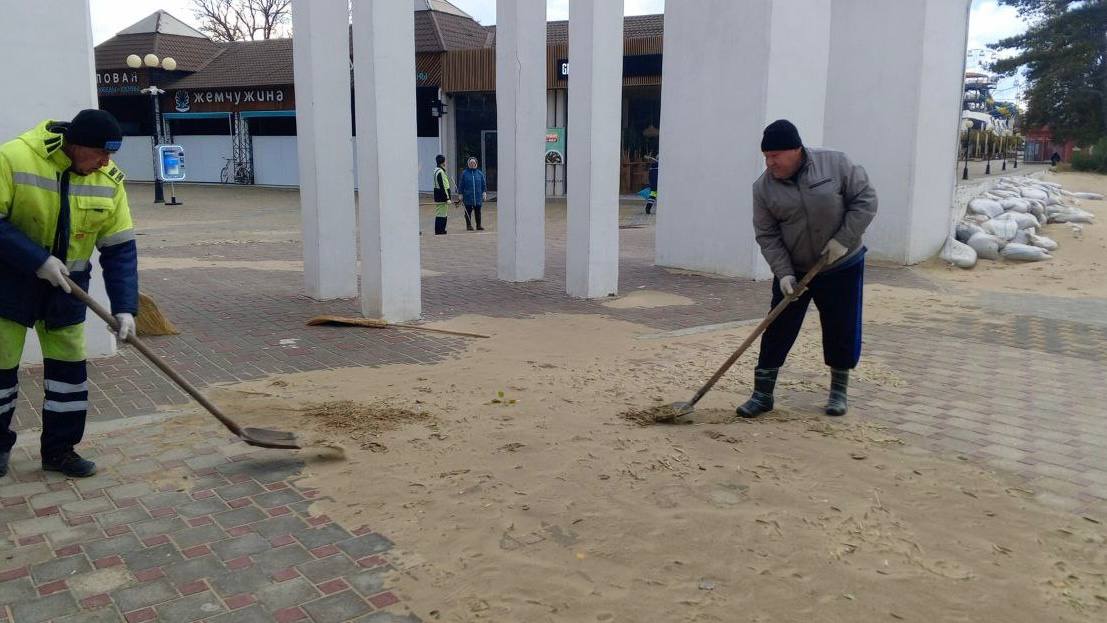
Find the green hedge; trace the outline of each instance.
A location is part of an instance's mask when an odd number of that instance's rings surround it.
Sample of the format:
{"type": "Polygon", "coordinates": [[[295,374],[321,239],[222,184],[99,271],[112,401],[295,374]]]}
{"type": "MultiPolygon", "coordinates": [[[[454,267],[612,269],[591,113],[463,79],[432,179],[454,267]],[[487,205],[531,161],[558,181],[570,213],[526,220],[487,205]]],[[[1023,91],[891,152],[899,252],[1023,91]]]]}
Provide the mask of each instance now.
{"type": "Polygon", "coordinates": [[[1074,152],[1072,159],[1072,168],[1077,171],[1094,172],[1103,173],[1107,174],[1107,137],[1099,140],[1091,151],[1074,152]]]}

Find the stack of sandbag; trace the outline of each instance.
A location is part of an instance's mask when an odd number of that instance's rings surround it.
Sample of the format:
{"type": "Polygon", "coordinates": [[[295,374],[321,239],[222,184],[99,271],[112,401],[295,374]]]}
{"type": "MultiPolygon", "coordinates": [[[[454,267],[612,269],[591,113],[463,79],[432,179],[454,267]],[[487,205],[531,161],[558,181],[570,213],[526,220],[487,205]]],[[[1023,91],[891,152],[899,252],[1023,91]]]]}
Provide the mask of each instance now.
{"type": "Polygon", "coordinates": [[[1049,223],[1094,223],[1095,214],[1078,208],[1079,200],[1103,200],[1103,194],[1066,191],[1060,184],[1026,177],[1002,177],[992,188],[969,201],[967,212],[962,222],[957,224],[954,236],[942,251],[942,259],[965,268],[974,266],[977,259],[1023,261],[1039,261],[1051,258],[1050,252],[1058,248],[1058,242],[1042,234],[1042,228],[1049,223]]]}

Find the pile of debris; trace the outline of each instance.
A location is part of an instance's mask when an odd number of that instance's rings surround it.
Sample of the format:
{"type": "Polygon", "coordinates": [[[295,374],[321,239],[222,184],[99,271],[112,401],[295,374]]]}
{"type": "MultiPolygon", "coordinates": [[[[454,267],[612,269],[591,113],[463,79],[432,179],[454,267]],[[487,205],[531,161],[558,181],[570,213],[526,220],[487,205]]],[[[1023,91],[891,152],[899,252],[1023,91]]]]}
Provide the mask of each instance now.
{"type": "Polygon", "coordinates": [[[1094,214],[1078,207],[1080,199],[1103,200],[1103,194],[1066,191],[1060,184],[1026,177],[1003,177],[992,188],[969,201],[966,215],[956,226],[954,236],[950,238],[941,254],[942,259],[962,268],[972,268],[979,259],[1021,261],[1039,261],[1051,258],[1050,252],[1059,248],[1056,241],[1042,234],[1044,225],[1055,223],[1070,223],[1077,233],[1083,225],[1094,222],[1094,214]]]}

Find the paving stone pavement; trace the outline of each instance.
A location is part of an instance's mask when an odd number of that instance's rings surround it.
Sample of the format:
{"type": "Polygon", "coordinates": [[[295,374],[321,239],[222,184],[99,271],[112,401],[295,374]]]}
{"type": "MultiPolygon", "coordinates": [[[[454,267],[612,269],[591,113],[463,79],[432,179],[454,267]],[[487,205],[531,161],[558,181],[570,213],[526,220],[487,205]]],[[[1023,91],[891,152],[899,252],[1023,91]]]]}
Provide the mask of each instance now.
{"type": "MultiPolygon", "coordinates": [[[[0,621],[368,621],[378,623],[418,621],[386,583],[392,542],[367,527],[351,533],[309,510],[316,491],[296,485],[302,466],[278,453],[248,449],[228,438],[165,444],[167,427],[155,421],[91,437],[82,447],[102,467],[99,476],[74,482],[38,471],[31,430],[40,424],[41,368],[23,370],[15,426],[25,436],[14,457],[12,474],[0,483],[0,621]]],[[[958,309],[922,308],[893,323],[867,324],[864,352],[908,382],[883,388],[858,380],[851,394],[851,416],[882,425],[909,444],[904,452],[936,452],[1011,472],[1041,501],[1058,508],[1107,520],[1107,423],[1101,395],[1107,385],[1105,300],[983,294],[958,309]]],[[[398,363],[431,363],[462,353],[467,345],[461,338],[399,331],[359,331],[303,326],[307,318],[320,313],[357,314],[356,301],[313,302],[301,293],[301,244],[294,240],[259,240],[210,244],[164,241],[143,246],[141,254],[163,262],[141,272],[142,288],[153,296],[183,334],[149,340],[155,351],[201,387],[289,372],[398,363]],[[166,268],[164,262],[195,260],[285,262],[286,269],[166,268]]],[[[467,314],[518,318],[547,313],[599,314],[667,331],[762,317],[768,305],[767,285],[653,267],[653,221],[625,208],[620,240],[622,293],[647,288],[689,297],[692,305],[650,309],[614,309],[564,296],[564,206],[548,222],[547,280],[516,285],[495,280],[495,231],[422,237],[424,318],[441,321],[467,314]]],[[[92,421],[99,427],[183,405],[187,399],[130,350],[90,366],[92,421]]],[[[868,282],[940,292],[941,288],[916,270],[869,265],[868,282]]],[[[295,211],[295,194],[259,192],[259,203],[295,211]]],[[[781,401],[816,408],[821,395],[785,392],[781,401]]],[[[783,374],[823,383],[826,379],[789,368],[783,374]]]]}
{"type": "Polygon", "coordinates": [[[70,480],[39,470],[39,458],[27,443],[16,447],[9,476],[0,485],[0,617],[0,621],[73,623],[78,621],[253,622],[418,622],[388,585],[390,540],[366,527],[350,532],[311,510],[318,491],[297,485],[303,464],[282,452],[253,449],[229,437],[196,435],[194,430],[174,434],[169,427],[150,424],[92,436],[81,451],[99,463],[100,473],[86,480],[70,480]]]}

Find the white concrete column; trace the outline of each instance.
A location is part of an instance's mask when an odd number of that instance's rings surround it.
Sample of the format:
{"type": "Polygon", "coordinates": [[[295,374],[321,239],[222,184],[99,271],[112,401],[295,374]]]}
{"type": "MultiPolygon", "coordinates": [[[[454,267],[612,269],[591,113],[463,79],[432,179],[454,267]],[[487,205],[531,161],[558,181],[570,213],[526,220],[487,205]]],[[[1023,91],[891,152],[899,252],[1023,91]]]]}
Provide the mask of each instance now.
{"type": "Polygon", "coordinates": [[[901,0],[893,3],[874,0],[833,0],[826,119],[826,143],[845,152],[866,169],[879,196],[879,212],[864,238],[872,257],[904,263],[920,262],[938,252],[948,234],[956,178],[954,163],[959,128],[970,0],[901,0]]]}
{"type": "MultiPolygon", "coordinates": [[[[46,119],[69,120],[81,109],[98,108],[89,6],[88,0],[65,2],[65,10],[60,12],[58,3],[5,3],[4,22],[0,26],[0,58],[35,58],[34,71],[27,71],[0,92],[0,143],[10,140],[46,119]],[[50,31],[51,37],[42,37],[44,31],[50,31]]],[[[90,359],[115,355],[116,341],[101,320],[89,311],[86,323],[86,349],[90,359]]],[[[109,306],[98,261],[99,254],[94,252],[90,294],[104,305],[109,306]]],[[[41,363],[42,357],[35,331],[29,331],[23,357],[24,363],[41,363]]],[[[131,202],[140,201],[147,198],[131,197],[131,202]]],[[[124,142],[142,139],[128,137],[124,142]]]]}
{"type": "Polygon", "coordinates": [[[359,192],[358,196],[362,262],[361,305],[363,315],[394,321],[413,320],[421,315],[421,281],[417,181],[418,172],[415,81],[414,27],[410,3],[355,0],[353,6],[354,60],[359,192]]]}
{"type": "Polygon", "coordinates": [[[571,86],[569,90],[569,125],[573,132],[567,148],[567,165],[569,178],[566,266],[568,295],[584,298],[596,298],[618,293],[619,233],[619,185],[623,39],[623,0],[569,0],[569,64],[572,69],[571,86]]]}
{"type": "Polygon", "coordinates": [[[818,145],[823,134],[822,115],[826,93],[829,0],[703,0],[699,2],[668,2],[665,13],[665,48],[662,91],[659,190],[655,261],[660,265],[749,278],[767,278],[771,276],[753,234],[751,185],[765,169],[759,146],[764,125],[777,118],[792,118],[807,144],[818,145]]]}
{"type": "Polygon", "coordinates": [[[304,275],[307,294],[316,299],[348,298],[357,295],[353,160],[350,139],[352,127],[349,99],[349,16],[347,0],[293,0],[294,62],[298,156],[304,255],[304,275]]]}
{"type": "Polygon", "coordinates": [[[545,266],[544,143],[546,112],[546,0],[497,0],[496,75],[498,178],[497,222],[498,226],[498,274],[500,279],[516,282],[543,279],[545,266]]]}

